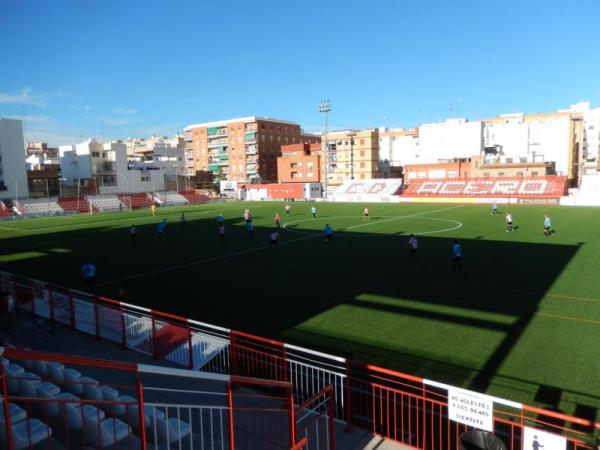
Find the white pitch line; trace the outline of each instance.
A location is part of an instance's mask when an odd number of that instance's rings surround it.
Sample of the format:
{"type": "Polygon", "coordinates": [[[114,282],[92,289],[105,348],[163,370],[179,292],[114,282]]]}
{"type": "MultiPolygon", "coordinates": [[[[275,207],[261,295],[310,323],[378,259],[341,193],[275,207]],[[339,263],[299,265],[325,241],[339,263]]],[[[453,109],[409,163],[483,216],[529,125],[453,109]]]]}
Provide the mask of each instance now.
{"type": "MultiPolygon", "coordinates": [[[[105,286],[135,279],[179,269],[205,263],[212,262],[257,251],[262,250],[269,249],[271,245],[266,245],[259,247],[255,247],[237,252],[224,255],[220,255],[204,259],[181,264],[168,267],[130,276],[115,280],[113,280],[103,283],[96,284],[96,286],[105,286]]],[[[281,246],[295,242],[316,237],[321,235],[311,235],[283,242],[278,245],[281,246]]]]}
{"type": "MultiPolygon", "coordinates": [[[[192,266],[216,261],[271,248],[268,244],[267,246],[255,247],[237,252],[224,255],[220,255],[200,260],[193,261],[147,272],[129,276],[103,283],[96,284],[98,287],[111,285],[122,282],[167,272],[192,266]]],[[[406,216],[400,216],[390,219],[362,224],[343,229],[348,230],[358,228],[363,226],[372,225],[386,221],[395,219],[415,217],[420,215],[441,212],[462,207],[463,205],[453,207],[417,213],[406,216]]],[[[312,235],[282,242],[280,246],[318,237],[322,237],[321,233],[311,234],[312,235]]]]}
{"type": "Polygon", "coordinates": [[[24,232],[29,233],[34,231],[27,229],[16,228],[8,227],[0,227],[0,229],[12,231],[24,232]]]}

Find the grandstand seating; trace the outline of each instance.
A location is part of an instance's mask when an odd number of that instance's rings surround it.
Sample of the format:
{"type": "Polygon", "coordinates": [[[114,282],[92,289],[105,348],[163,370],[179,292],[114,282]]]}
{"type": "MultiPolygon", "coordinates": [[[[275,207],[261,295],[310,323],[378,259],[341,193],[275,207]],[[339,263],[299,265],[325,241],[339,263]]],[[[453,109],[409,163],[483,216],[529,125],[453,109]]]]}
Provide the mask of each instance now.
{"type": "Polygon", "coordinates": [[[199,194],[194,191],[195,190],[190,190],[188,191],[180,191],[180,193],[183,197],[187,199],[189,203],[194,204],[201,204],[208,203],[210,199],[211,198],[204,194],[199,194]]]}
{"type": "Polygon", "coordinates": [[[88,201],[84,198],[80,197],[81,198],[73,197],[64,197],[58,199],[58,203],[63,210],[69,212],[78,212],[83,213],[89,211],[89,205],[88,201]]]}
{"type": "Polygon", "coordinates": [[[334,201],[349,202],[355,201],[356,202],[367,201],[372,202],[393,201],[393,196],[399,191],[402,186],[402,179],[382,179],[360,180],[346,180],[334,193],[332,197],[334,201]]]}
{"type": "Polygon", "coordinates": [[[574,204],[579,205],[596,206],[600,206],[600,174],[594,174],[592,175],[583,175],[582,178],[580,187],[578,192],[574,199],[574,204]]]}
{"type": "Polygon", "coordinates": [[[119,199],[117,195],[98,195],[94,196],[87,196],[88,201],[92,204],[93,208],[98,211],[106,211],[117,210],[121,209],[125,206],[119,199]]]}
{"type": "Polygon", "coordinates": [[[168,191],[163,193],[158,194],[158,198],[166,205],[180,205],[189,203],[188,199],[182,195],[174,191],[168,191]]]}
{"type": "Polygon", "coordinates": [[[152,199],[150,198],[148,194],[143,192],[144,193],[123,194],[119,194],[118,197],[122,204],[131,209],[136,209],[150,207],[153,203],[152,199]]]}
{"type": "Polygon", "coordinates": [[[413,180],[399,195],[406,197],[477,197],[504,198],[508,197],[517,198],[559,198],[566,193],[566,177],[558,176],[547,176],[526,178],[521,177],[483,178],[426,179],[413,180]]]}
{"type": "Polygon", "coordinates": [[[52,199],[48,199],[36,200],[29,199],[27,200],[19,200],[19,209],[23,215],[49,215],[60,214],[65,211],[58,205],[57,200],[52,199]]]}

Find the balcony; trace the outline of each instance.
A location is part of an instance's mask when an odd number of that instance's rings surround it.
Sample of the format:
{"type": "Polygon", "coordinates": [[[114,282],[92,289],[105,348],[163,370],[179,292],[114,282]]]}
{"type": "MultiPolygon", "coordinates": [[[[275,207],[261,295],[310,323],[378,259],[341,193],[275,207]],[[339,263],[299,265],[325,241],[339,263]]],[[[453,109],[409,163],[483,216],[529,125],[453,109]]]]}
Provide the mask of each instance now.
{"type": "Polygon", "coordinates": [[[208,137],[210,138],[222,136],[226,136],[227,134],[227,128],[225,127],[209,127],[207,130],[208,137]]]}
{"type": "Polygon", "coordinates": [[[227,147],[227,140],[225,139],[219,139],[217,140],[209,141],[208,146],[210,148],[223,147],[227,147]]]}

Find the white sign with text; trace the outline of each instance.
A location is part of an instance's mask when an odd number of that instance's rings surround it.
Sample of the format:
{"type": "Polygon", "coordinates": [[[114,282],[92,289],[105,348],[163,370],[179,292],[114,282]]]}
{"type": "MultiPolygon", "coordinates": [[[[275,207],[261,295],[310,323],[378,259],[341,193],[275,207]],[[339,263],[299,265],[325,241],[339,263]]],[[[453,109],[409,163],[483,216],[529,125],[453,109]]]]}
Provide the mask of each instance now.
{"type": "Polygon", "coordinates": [[[493,430],[493,402],[488,396],[484,396],[470,391],[455,389],[448,389],[448,396],[449,418],[453,421],[479,429],[492,432],[493,430]]]}
{"type": "Polygon", "coordinates": [[[565,437],[531,428],[527,427],[524,428],[523,445],[522,450],[565,450],[567,447],[567,441],[565,437]]]}

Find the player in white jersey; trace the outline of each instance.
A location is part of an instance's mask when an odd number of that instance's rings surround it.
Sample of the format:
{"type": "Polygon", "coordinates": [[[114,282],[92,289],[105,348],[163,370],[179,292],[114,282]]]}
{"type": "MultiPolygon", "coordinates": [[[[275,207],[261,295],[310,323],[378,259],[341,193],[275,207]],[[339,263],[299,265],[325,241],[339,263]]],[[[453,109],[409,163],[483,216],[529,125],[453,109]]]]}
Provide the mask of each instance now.
{"type": "Polygon", "coordinates": [[[312,206],[311,209],[311,213],[313,218],[317,217],[316,216],[317,210],[315,206],[312,206]]]}
{"type": "Polygon", "coordinates": [[[505,218],[506,228],[506,232],[513,232],[514,230],[513,222],[513,218],[511,213],[507,213],[505,218]]]}
{"type": "Polygon", "coordinates": [[[291,207],[288,203],[285,207],[285,211],[286,215],[290,215],[291,211],[291,207]]]}
{"type": "Polygon", "coordinates": [[[369,220],[369,210],[366,206],[363,211],[363,219],[365,220],[369,220]]]}

